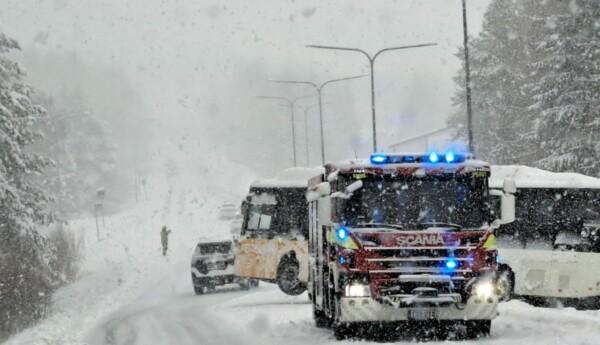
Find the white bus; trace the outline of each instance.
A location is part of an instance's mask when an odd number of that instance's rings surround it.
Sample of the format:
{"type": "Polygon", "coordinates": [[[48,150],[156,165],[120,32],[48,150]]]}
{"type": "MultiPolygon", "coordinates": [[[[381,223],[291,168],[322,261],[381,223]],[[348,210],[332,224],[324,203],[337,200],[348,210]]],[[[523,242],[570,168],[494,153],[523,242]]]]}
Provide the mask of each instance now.
{"type": "Polygon", "coordinates": [[[490,188],[495,189],[494,195],[502,195],[500,189],[506,186],[506,180],[516,187],[514,210],[515,220],[511,223],[502,225],[496,231],[503,294],[507,300],[510,296],[521,296],[531,302],[544,304],[553,299],[582,308],[600,308],[600,179],[573,173],[555,173],[525,166],[492,166],[490,188]]]}
{"type": "Polygon", "coordinates": [[[283,292],[290,295],[296,295],[305,291],[308,278],[307,252],[308,248],[308,206],[305,195],[310,179],[322,180],[323,168],[290,168],[279,173],[275,178],[256,181],[250,187],[249,193],[242,205],[243,220],[239,238],[235,262],[235,272],[236,276],[258,279],[263,281],[276,283],[283,292]]]}

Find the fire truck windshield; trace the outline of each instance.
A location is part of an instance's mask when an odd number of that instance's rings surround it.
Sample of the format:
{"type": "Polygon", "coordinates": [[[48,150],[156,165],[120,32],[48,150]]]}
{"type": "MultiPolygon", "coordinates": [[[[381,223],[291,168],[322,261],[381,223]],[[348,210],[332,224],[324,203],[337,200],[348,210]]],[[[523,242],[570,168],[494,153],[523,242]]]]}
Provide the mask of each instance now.
{"type": "MultiPolygon", "coordinates": [[[[404,230],[417,229],[424,229],[434,224],[457,228],[478,228],[494,219],[488,203],[487,178],[470,176],[458,177],[451,175],[418,177],[406,176],[375,176],[371,175],[362,179],[363,187],[357,191],[348,199],[339,198],[334,201],[338,221],[351,226],[361,224],[392,224],[401,225],[404,230]]],[[[338,180],[338,186],[342,187],[355,181],[351,176],[341,176],[338,180]]]]}

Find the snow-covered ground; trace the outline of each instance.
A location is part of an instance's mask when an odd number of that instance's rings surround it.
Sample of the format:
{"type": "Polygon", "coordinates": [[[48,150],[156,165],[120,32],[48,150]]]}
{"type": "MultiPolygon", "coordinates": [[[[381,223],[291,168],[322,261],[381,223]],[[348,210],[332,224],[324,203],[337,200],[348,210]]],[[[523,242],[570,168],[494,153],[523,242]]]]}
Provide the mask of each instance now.
{"type": "MultiPolygon", "coordinates": [[[[214,294],[197,297],[190,292],[189,283],[180,278],[184,272],[173,272],[172,279],[183,283],[168,295],[161,296],[150,294],[145,296],[147,301],[154,300],[154,304],[142,302],[129,305],[96,327],[85,340],[92,345],[109,344],[113,345],[154,344],[309,344],[339,344],[344,342],[336,341],[330,331],[316,328],[311,317],[311,308],[306,295],[292,297],[284,295],[274,285],[263,285],[259,289],[244,293],[234,288],[214,294]]],[[[576,311],[572,309],[558,309],[536,308],[518,301],[512,301],[501,306],[501,317],[494,321],[491,337],[477,341],[460,341],[465,344],[480,342],[486,344],[567,344],[594,345],[600,342],[600,316],[597,311],[589,312],[576,311]]],[[[368,343],[377,343],[370,339],[352,339],[345,342],[362,341],[368,343]]],[[[414,339],[398,339],[394,342],[415,343],[414,339]]],[[[172,288],[166,284],[165,290],[172,288]]]]}
{"type": "MultiPolygon", "coordinates": [[[[198,238],[215,239],[228,237],[228,223],[218,220],[218,208],[224,202],[238,202],[244,191],[241,187],[214,183],[200,191],[188,187],[193,177],[169,180],[155,177],[152,192],[129,210],[106,219],[106,226],[101,229],[101,241],[97,241],[93,218],[72,222],[70,227],[85,239],[85,258],[80,280],[59,290],[56,294],[52,312],[47,319],[8,340],[5,345],[29,344],[60,345],[88,344],[92,345],[215,344],[315,344],[338,343],[330,331],[316,328],[311,317],[311,307],[305,294],[297,297],[286,296],[273,285],[265,284],[251,291],[241,291],[235,286],[220,289],[217,293],[195,297],[191,286],[189,264],[191,253],[198,238]],[[159,230],[163,223],[173,228],[168,257],[161,256],[159,230]]],[[[475,342],[486,344],[562,344],[595,345],[600,343],[600,311],[577,311],[571,308],[558,309],[536,308],[519,301],[512,301],[500,306],[501,316],[493,323],[491,337],[482,340],[460,342],[467,344],[475,342]]],[[[416,343],[413,339],[400,339],[396,342],[416,343]]],[[[369,339],[362,339],[365,343],[374,342],[369,339]]]]}

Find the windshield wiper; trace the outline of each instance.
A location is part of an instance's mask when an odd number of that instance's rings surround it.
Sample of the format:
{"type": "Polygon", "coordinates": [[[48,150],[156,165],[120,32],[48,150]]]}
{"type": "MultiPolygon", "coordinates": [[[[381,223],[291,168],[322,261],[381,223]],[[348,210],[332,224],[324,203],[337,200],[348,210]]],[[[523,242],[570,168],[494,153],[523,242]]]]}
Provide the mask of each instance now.
{"type": "Polygon", "coordinates": [[[454,223],[444,222],[422,222],[418,224],[420,225],[424,225],[430,227],[450,227],[459,230],[463,228],[462,225],[454,223]]]}
{"type": "Polygon", "coordinates": [[[405,228],[400,224],[396,224],[376,223],[359,223],[355,225],[357,226],[355,227],[383,228],[389,228],[401,230],[405,228]]]}

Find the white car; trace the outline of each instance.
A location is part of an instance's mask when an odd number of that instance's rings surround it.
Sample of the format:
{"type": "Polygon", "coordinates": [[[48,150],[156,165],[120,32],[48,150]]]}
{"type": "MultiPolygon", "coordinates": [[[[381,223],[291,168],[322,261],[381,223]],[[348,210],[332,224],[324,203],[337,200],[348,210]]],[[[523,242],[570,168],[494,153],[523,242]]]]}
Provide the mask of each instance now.
{"type": "Polygon", "coordinates": [[[198,243],[192,256],[191,265],[191,274],[194,291],[197,295],[203,294],[208,291],[213,290],[218,286],[229,284],[238,284],[243,289],[247,289],[258,286],[258,281],[253,279],[238,277],[234,275],[234,264],[235,256],[233,248],[233,244],[230,240],[220,242],[202,242],[198,243]]]}

